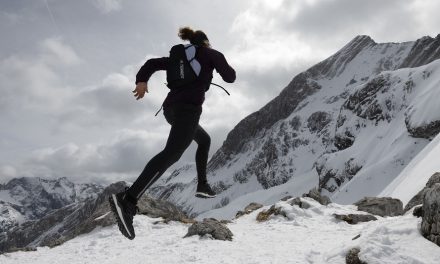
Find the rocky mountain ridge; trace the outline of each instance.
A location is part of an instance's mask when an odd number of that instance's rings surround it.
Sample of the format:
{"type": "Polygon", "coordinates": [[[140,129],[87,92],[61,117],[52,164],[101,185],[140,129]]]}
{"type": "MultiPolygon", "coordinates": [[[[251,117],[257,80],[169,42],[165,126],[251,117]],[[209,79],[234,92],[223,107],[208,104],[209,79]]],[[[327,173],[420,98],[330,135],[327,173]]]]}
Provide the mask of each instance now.
{"type": "Polygon", "coordinates": [[[196,175],[194,167],[188,166],[173,173],[173,181],[161,180],[149,191],[153,196],[167,199],[180,205],[189,213],[196,215],[214,208],[242,206],[244,198],[260,193],[258,202],[269,204],[287,193],[294,195],[302,193],[318,185],[323,193],[342,203],[351,203],[365,196],[376,196],[440,130],[439,124],[440,116],[422,114],[436,102],[426,103],[426,96],[433,96],[439,82],[440,34],[436,38],[424,37],[416,41],[400,43],[377,43],[368,36],[358,36],[332,56],[296,76],[278,96],[258,111],[243,119],[228,135],[221,148],[215,152],[208,165],[208,178],[218,193],[218,198],[201,203],[193,197],[196,182],[178,182],[179,177],[186,178],[196,175]],[[269,195],[260,195],[265,189],[269,195]]]}
{"type": "Polygon", "coordinates": [[[66,206],[72,204],[95,198],[103,190],[102,186],[95,184],[76,184],[70,181],[65,177],[57,179],[48,179],[25,177],[20,178],[14,178],[7,183],[0,186],[0,232],[8,230],[15,226],[26,221],[37,220],[43,217],[52,211],[66,206]]]}

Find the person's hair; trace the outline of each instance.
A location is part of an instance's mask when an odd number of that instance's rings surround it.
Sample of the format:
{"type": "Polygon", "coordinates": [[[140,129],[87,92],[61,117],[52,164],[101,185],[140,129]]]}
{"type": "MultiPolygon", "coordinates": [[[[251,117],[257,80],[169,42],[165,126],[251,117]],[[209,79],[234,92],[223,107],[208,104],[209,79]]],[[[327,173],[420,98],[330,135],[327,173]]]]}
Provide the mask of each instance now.
{"type": "Polygon", "coordinates": [[[190,41],[191,44],[204,47],[210,47],[210,44],[208,39],[206,35],[203,31],[199,30],[195,31],[189,27],[184,27],[179,29],[179,31],[178,35],[182,40],[186,40],[190,41]]]}

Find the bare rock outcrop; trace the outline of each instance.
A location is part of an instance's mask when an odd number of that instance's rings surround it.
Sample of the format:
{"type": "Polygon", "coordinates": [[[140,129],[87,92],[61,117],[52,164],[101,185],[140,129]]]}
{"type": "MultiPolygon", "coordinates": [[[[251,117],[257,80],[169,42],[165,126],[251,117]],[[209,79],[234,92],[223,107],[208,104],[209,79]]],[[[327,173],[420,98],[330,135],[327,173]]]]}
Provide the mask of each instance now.
{"type": "Polygon", "coordinates": [[[403,214],[403,203],[398,199],[387,197],[366,197],[358,201],[354,205],[358,206],[358,210],[370,213],[370,214],[382,216],[382,217],[389,216],[398,216],[403,214]]]}
{"type": "Polygon", "coordinates": [[[440,183],[436,183],[430,188],[426,192],[423,203],[423,214],[421,228],[422,235],[426,238],[439,246],[440,246],[440,183]]]}
{"type": "Polygon", "coordinates": [[[197,222],[190,226],[187,234],[183,237],[187,237],[197,235],[201,237],[208,236],[212,237],[213,239],[222,240],[232,241],[233,234],[226,225],[217,220],[213,218],[208,218],[203,220],[203,222],[197,222]]]}
{"type": "Polygon", "coordinates": [[[404,213],[408,211],[415,206],[420,205],[423,203],[423,200],[426,193],[428,189],[432,188],[436,183],[440,183],[440,172],[437,172],[433,174],[428,181],[425,187],[410,200],[407,204],[404,209],[404,213]]]}

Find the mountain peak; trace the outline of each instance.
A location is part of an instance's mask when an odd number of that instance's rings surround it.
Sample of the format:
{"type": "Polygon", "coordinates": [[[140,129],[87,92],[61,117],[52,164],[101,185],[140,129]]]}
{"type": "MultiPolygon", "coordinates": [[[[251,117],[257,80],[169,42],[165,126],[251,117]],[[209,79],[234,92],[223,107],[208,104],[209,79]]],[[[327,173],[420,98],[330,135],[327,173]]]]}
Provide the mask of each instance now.
{"type": "Polygon", "coordinates": [[[370,36],[366,35],[358,35],[352,39],[349,43],[349,44],[352,43],[359,43],[368,42],[372,43],[377,44],[370,36]]]}

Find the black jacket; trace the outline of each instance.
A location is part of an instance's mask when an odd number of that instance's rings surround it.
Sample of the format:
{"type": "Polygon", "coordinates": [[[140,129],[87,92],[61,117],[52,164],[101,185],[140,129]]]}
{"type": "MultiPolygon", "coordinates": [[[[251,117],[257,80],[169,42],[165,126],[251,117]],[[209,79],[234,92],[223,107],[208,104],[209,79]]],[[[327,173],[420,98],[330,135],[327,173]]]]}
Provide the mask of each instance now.
{"type": "MultiPolygon", "coordinates": [[[[228,63],[222,53],[211,48],[203,47],[199,47],[196,57],[201,66],[201,71],[196,82],[187,87],[183,87],[170,91],[164,102],[164,107],[177,103],[185,103],[197,105],[202,105],[205,99],[205,92],[212,81],[214,68],[219,73],[225,82],[231,83],[235,81],[236,77],[235,71],[228,63]]],[[[139,82],[148,82],[148,81],[153,73],[159,70],[166,70],[169,59],[168,57],[149,59],[140,69],[136,76],[136,84],[139,82]]]]}

